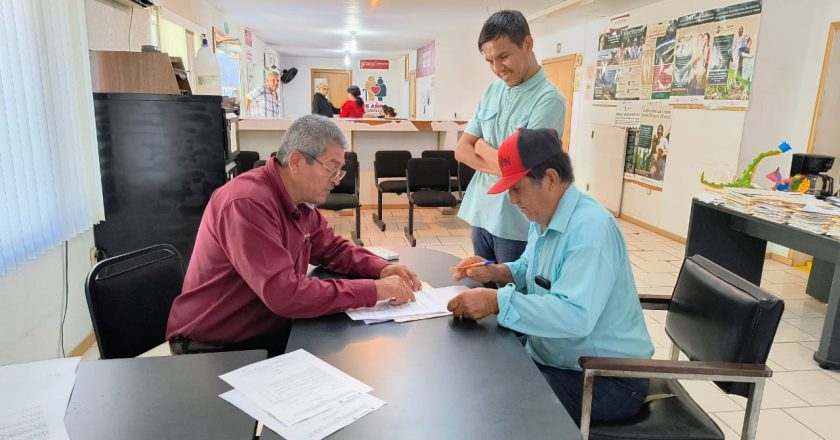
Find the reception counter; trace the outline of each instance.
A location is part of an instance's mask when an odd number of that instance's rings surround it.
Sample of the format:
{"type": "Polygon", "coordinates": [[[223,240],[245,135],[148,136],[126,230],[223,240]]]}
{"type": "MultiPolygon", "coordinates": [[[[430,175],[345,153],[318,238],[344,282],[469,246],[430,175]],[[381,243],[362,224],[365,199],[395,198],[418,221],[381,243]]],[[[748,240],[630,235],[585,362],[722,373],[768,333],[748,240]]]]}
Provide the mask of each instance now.
{"type": "MultiPolygon", "coordinates": [[[[374,180],[373,165],[375,152],[381,150],[409,150],[414,157],[420,157],[423,150],[453,150],[468,121],[389,120],[377,119],[333,119],[348,140],[350,150],[358,154],[360,165],[360,193],[361,203],[366,206],[375,206],[377,198],[374,180]]],[[[292,120],[240,119],[238,123],[238,143],[241,150],[257,151],[262,159],[267,159],[277,148],[292,120]]],[[[387,206],[407,206],[405,195],[397,196],[386,193],[382,203],[387,206]]]]}

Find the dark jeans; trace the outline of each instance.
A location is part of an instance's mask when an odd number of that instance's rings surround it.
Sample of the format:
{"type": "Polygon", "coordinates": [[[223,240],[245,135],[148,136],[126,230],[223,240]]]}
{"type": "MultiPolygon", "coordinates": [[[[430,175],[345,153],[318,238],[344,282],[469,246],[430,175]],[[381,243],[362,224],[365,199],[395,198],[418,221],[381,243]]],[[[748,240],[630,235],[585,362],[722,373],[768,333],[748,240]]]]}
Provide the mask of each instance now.
{"type": "Polygon", "coordinates": [[[276,332],[255,337],[247,340],[226,344],[213,344],[194,341],[186,337],[178,337],[169,341],[170,350],[173,355],[218,352],[247,350],[262,349],[267,350],[269,358],[284,354],[290,333],[292,320],[290,320],[283,328],[276,332]]]}
{"type": "Polygon", "coordinates": [[[527,243],[526,241],[510,240],[495,236],[482,228],[476,227],[472,227],[472,231],[471,236],[475,255],[482,257],[489,260],[494,260],[498,263],[502,263],[511,262],[517,260],[523,253],[527,243]]]}
{"type": "MultiPolygon", "coordinates": [[[[596,422],[618,420],[633,416],[638,412],[648,395],[649,385],[648,379],[622,378],[598,376],[594,381],[591,417],[591,421],[596,422]]],[[[582,396],[583,388],[583,371],[562,369],[543,365],[536,363],[538,367],[554,392],[576,423],[580,423],[582,396]]]]}

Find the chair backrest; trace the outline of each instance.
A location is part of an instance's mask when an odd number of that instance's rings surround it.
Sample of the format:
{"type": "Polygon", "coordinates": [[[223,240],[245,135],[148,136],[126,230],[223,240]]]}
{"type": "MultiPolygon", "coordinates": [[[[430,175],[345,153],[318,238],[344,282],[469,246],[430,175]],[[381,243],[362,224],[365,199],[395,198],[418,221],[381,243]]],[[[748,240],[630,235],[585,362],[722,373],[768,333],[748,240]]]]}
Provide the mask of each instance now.
{"type": "Polygon", "coordinates": [[[458,174],[459,188],[461,192],[466,191],[467,187],[471,181],[472,178],[475,173],[475,170],[462,162],[458,162],[458,174]]]}
{"type": "Polygon", "coordinates": [[[410,151],[404,150],[384,150],[375,152],[374,169],[375,179],[393,177],[406,177],[407,162],[412,158],[410,151]]]}
{"type": "MultiPolygon", "coordinates": [[[[666,319],[665,330],[676,346],[692,360],[712,362],[728,362],[765,364],[784,308],[784,302],[778,298],[720,266],[701,256],[695,255],[684,260],[673,295],[666,319]]],[[[747,397],[749,384],[739,383],[717,382],[718,386],[726,392],[747,397]]]]}
{"type": "Polygon", "coordinates": [[[180,294],[184,279],[183,259],[175,247],[167,244],[160,244],[100,261],[93,267],[88,275],[85,286],[87,301],[100,354],[102,359],[134,357],[164,342],[168,317],[174,299],[180,294]]]}
{"type": "Polygon", "coordinates": [[[358,162],[345,154],[345,163],[343,169],[346,173],[337,186],[333,188],[332,193],[351,194],[357,194],[359,185],[357,177],[358,177],[358,162]]]}
{"type": "Polygon", "coordinates": [[[344,156],[345,154],[345,160],[351,160],[351,159],[358,163],[358,160],[357,153],[352,151],[345,151],[344,156]]]}
{"type": "Polygon", "coordinates": [[[257,160],[259,160],[259,153],[255,151],[245,151],[241,150],[235,155],[234,160],[237,167],[237,174],[241,174],[254,168],[254,165],[257,160]]]}
{"type": "Polygon", "coordinates": [[[455,158],[455,154],[454,150],[426,150],[421,153],[421,158],[442,158],[447,160],[449,168],[450,176],[454,177],[458,177],[458,162],[455,158]]]}
{"type": "Polygon", "coordinates": [[[412,192],[426,189],[444,191],[450,191],[450,183],[449,168],[446,159],[438,158],[417,158],[408,160],[407,169],[407,183],[408,191],[412,192]]]}

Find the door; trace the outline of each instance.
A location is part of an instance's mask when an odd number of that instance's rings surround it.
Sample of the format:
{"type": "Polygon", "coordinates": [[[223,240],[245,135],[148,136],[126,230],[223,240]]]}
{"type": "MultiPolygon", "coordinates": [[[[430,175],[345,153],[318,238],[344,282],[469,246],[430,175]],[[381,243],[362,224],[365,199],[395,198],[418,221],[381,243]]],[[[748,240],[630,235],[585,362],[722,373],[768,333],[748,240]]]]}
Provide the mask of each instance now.
{"type": "Polygon", "coordinates": [[[548,78],[566,99],[566,108],[564,128],[562,136],[562,142],[563,150],[569,152],[570,133],[571,129],[570,124],[573,106],[574,86],[575,70],[580,64],[583,57],[579,54],[574,54],[565,56],[543,60],[542,64],[548,78]]]}
{"type": "Polygon", "coordinates": [[[416,70],[411,70],[409,73],[409,119],[416,119],[416,70]]]}
{"type": "Polygon", "coordinates": [[[347,89],[352,83],[352,71],[348,70],[330,69],[321,69],[313,68],[311,71],[311,90],[310,97],[314,96],[316,79],[325,79],[329,85],[329,93],[328,100],[336,107],[340,108],[347,99],[347,89]]]}

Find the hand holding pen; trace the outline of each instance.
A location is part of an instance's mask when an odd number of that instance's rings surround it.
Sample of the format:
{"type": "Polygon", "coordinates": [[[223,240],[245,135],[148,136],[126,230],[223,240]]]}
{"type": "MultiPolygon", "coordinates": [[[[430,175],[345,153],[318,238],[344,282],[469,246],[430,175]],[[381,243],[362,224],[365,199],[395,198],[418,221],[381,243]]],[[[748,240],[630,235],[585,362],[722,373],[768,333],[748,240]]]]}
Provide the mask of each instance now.
{"type": "Polygon", "coordinates": [[[488,282],[493,280],[492,265],[495,264],[495,260],[485,260],[483,257],[473,256],[464,259],[456,266],[448,268],[456,273],[453,274],[453,280],[458,281],[464,278],[469,278],[483,283],[488,282]]]}

